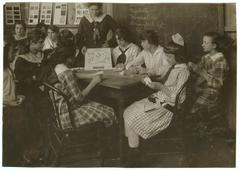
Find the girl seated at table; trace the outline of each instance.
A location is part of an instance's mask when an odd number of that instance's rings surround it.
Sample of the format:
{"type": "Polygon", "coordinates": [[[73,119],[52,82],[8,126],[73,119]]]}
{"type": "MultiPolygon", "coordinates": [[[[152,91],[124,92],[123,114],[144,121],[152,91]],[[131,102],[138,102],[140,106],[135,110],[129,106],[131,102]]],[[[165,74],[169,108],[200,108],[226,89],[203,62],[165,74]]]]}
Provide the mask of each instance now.
{"type": "Polygon", "coordinates": [[[126,65],[126,69],[130,71],[130,73],[141,74],[147,74],[151,76],[152,75],[164,76],[170,67],[170,64],[167,62],[165,54],[163,50],[163,47],[159,45],[158,36],[154,31],[150,30],[146,31],[144,31],[140,37],[141,41],[141,45],[143,49],[135,59],[126,65]],[[146,67],[147,68],[142,67],[143,63],[146,67]]]}
{"type": "Polygon", "coordinates": [[[118,46],[114,48],[112,53],[113,57],[114,66],[117,68],[121,68],[124,69],[127,64],[136,58],[140,51],[140,48],[132,42],[130,32],[125,28],[118,28],[115,33],[116,41],[117,39],[118,46]]]}
{"type": "MultiPolygon", "coordinates": [[[[133,153],[138,152],[136,150],[139,146],[139,136],[145,139],[147,139],[159,133],[168,127],[171,122],[173,116],[173,112],[169,109],[175,105],[175,99],[180,90],[184,84],[188,79],[189,75],[189,71],[186,62],[184,47],[183,48],[182,43],[177,40],[173,40],[163,49],[166,54],[166,59],[169,63],[174,66],[169,75],[167,80],[166,80],[165,84],[158,82],[146,82],[146,85],[151,88],[158,91],[150,96],[134,103],[128,107],[124,112],[125,134],[128,139],[128,144],[130,148],[133,153]]],[[[179,104],[183,103],[185,99],[186,93],[184,90],[180,96],[180,100],[179,104]]]]}
{"type": "MultiPolygon", "coordinates": [[[[85,124],[92,123],[99,121],[103,122],[107,128],[113,124],[116,118],[114,112],[113,108],[93,101],[86,100],[86,97],[90,92],[101,80],[101,75],[90,76],[91,80],[87,87],[82,90],[79,88],[77,79],[85,78],[89,77],[83,74],[76,74],[70,69],[74,63],[75,49],[74,47],[63,47],[61,48],[57,48],[55,52],[52,57],[55,61],[53,66],[58,78],[58,82],[54,85],[65,94],[70,97],[70,104],[72,107],[72,112],[74,116],[75,125],[78,127],[85,124]]],[[[60,106],[60,118],[63,129],[71,128],[71,124],[68,111],[67,110],[66,101],[63,100],[61,96],[56,96],[58,102],[59,102],[58,106],[60,106]]]]}

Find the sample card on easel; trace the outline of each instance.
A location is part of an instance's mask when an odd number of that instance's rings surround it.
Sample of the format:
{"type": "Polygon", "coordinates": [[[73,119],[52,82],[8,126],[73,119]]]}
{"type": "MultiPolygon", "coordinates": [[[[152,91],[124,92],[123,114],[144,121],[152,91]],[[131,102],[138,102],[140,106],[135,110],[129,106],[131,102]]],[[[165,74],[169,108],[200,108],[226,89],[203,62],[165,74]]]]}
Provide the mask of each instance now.
{"type": "Polygon", "coordinates": [[[44,23],[48,25],[52,24],[51,23],[52,13],[52,3],[41,3],[41,9],[40,22],[44,23]]]}
{"type": "Polygon", "coordinates": [[[40,3],[29,3],[29,13],[28,24],[30,25],[34,25],[38,24],[39,16],[39,9],[40,3]]]}
{"type": "Polygon", "coordinates": [[[55,4],[54,13],[54,17],[53,24],[58,25],[65,25],[67,20],[67,3],[57,3],[55,4]]]}
{"type": "Polygon", "coordinates": [[[109,48],[89,48],[86,53],[85,56],[85,70],[101,70],[112,69],[111,51],[111,49],[109,48]]]}
{"type": "Polygon", "coordinates": [[[6,3],[5,6],[5,14],[6,24],[8,25],[12,25],[19,21],[21,21],[21,14],[20,7],[20,3],[6,3]]]}

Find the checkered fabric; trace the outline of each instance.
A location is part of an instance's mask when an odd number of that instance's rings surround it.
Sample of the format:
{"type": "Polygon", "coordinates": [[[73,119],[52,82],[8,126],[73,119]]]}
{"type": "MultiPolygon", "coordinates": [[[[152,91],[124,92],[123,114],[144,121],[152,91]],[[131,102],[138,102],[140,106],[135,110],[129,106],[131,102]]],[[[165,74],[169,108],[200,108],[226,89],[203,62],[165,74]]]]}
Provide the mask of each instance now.
{"type": "MultiPolygon", "coordinates": [[[[71,70],[66,70],[58,75],[59,83],[56,83],[55,86],[57,88],[61,91],[66,95],[70,97],[70,104],[71,110],[74,116],[74,120],[77,127],[84,124],[93,123],[99,121],[103,122],[105,125],[107,127],[113,124],[114,120],[116,120],[116,116],[115,116],[113,108],[110,107],[96,102],[90,101],[85,100],[78,86],[76,78],[73,74],[71,70]]],[[[58,95],[55,91],[54,95],[56,100],[58,110],[60,114],[60,119],[62,127],[62,129],[66,129],[71,128],[71,124],[69,116],[69,109],[66,102],[61,95],[58,95]]],[[[52,98],[53,98],[51,94],[50,92],[51,99],[52,98]]]]}

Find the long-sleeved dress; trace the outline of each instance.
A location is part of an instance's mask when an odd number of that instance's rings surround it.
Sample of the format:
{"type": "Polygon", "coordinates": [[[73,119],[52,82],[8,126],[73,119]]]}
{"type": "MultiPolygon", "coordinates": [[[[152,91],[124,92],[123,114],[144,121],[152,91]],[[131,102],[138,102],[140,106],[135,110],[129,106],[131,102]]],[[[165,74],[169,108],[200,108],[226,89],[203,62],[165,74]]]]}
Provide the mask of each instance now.
{"type": "Polygon", "coordinates": [[[13,65],[14,71],[16,78],[17,81],[18,79],[17,88],[18,93],[22,94],[26,96],[33,96],[34,94],[38,94],[39,90],[38,87],[38,83],[37,78],[39,74],[41,62],[42,58],[40,57],[33,56],[33,55],[29,53],[27,54],[17,56],[16,60],[15,60],[13,65]],[[33,78],[35,77],[36,79],[33,78]]]}
{"type": "Polygon", "coordinates": [[[220,91],[222,87],[228,71],[228,65],[224,56],[222,53],[217,53],[211,56],[208,54],[202,57],[202,58],[199,64],[199,68],[207,73],[207,79],[206,79],[201,76],[198,77],[195,87],[198,89],[198,93],[196,94],[197,98],[192,108],[192,113],[194,113],[204,108],[209,112],[210,112],[214,109],[215,110],[217,106],[219,101],[220,91]]]}
{"type": "Polygon", "coordinates": [[[140,66],[143,64],[145,64],[147,71],[149,71],[154,75],[158,75],[163,77],[167,72],[171,66],[170,65],[166,59],[165,52],[164,54],[163,47],[160,46],[159,45],[154,53],[155,54],[151,54],[151,52],[144,50],[142,50],[134,60],[128,63],[130,64],[134,67],[135,66],[140,66]]]}
{"type": "MultiPolygon", "coordinates": [[[[152,94],[157,97],[157,104],[150,102],[147,97],[143,99],[134,103],[127,108],[124,113],[124,117],[125,127],[126,128],[126,126],[133,130],[135,133],[145,139],[149,138],[159,133],[168,127],[171,122],[173,115],[173,113],[162,106],[161,103],[163,102],[173,106],[177,95],[184,84],[188,79],[190,74],[188,68],[185,64],[177,64],[172,70],[166,82],[165,81],[165,85],[170,91],[170,97],[162,91],[157,91],[159,92],[152,94]]],[[[186,95],[186,91],[184,91],[180,96],[179,105],[185,100],[186,95]]],[[[126,135],[129,134],[126,129],[126,135]]]]}
{"type": "Polygon", "coordinates": [[[94,21],[89,15],[85,16],[81,19],[78,30],[77,36],[78,46],[80,49],[84,46],[86,46],[88,48],[96,48],[103,47],[101,46],[106,43],[110,46],[108,47],[115,47],[116,43],[116,42],[113,41],[113,33],[111,36],[109,33],[110,30],[114,33],[117,27],[117,25],[116,23],[111,16],[104,14],[102,16],[98,17],[98,19],[94,21]]]}
{"type": "MultiPolygon", "coordinates": [[[[81,91],[78,86],[77,79],[73,73],[70,69],[64,69],[60,72],[56,71],[58,78],[59,82],[54,85],[54,86],[60,90],[66,95],[70,97],[70,103],[72,112],[74,116],[74,121],[76,126],[79,127],[78,126],[99,121],[103,122],[104,123],[106,127],[112,125],[113,123],[116,119],[113,108],[107,106],[93,101],[89,101],[84,99],[82,94],[81,91]]],[[[64,98],[56,93],[54,95],[57,102],[57,106],[60,114],[60,121],[63,129],[71,128],[71,123],[69,115],[69,110],[66,101],[63,99],[64,98]]],[[[52,96],[51,94],[51,98],[53,98],[52,96]]]]}

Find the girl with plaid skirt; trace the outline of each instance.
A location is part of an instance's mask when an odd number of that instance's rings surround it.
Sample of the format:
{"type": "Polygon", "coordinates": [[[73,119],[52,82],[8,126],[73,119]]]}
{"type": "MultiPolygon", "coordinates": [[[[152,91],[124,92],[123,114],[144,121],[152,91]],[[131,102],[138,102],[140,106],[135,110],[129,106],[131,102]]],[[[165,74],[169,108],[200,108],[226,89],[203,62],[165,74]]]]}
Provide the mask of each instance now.
{"type": "Polygon", "coordinates": [[[193,104],[191,107],[190,115],[187,118],[191,120],[192,126],[193,134],[199,138],[204,139],[209,139],[205,137],[220,132],[224,132],[226,125],[226,120],[221,109],[220,100],[221,95],[222,91],[221,91],[228,72],[228,65],[223,53],[225,46],[225,37],[221,36],[217,33],[213,32],[209,32],[204,34],[202,43],[203,51],[208,53],[202,57],[200,63],[196,64],[189,62],[190,69],[196,74],[196,80],[194,81],[193,90],[191,95],[193,104]]]}
{"type": "MultiPolygon", "coordinates": [[[[166,53],[167,60],[170,64],[174,66],[169,75],[165,83],[163,84],[159,82],[146,81],[145,84],[152,89],[159,91],[150,96],[152,98],[145,98],[141,100],[134,103],[127,108],[124,113],[125,134],[128,139],[128,144],[131,149],[135,151],[139,145],[139,136],[145,139],[147,139],[159,133],[168,127],[172,120],[173,114],[166,106],[174,106],[175,100],[177,95],[184,84],[188,79],[189,75],[189,71],[186,63],[184,51],[184,43],[182,37],[178,34],[172,36],[173,41],[169,43],[167,47],[164,48],[164,52],[166,53]]],[[[180,105],[185,99],[185,92],[184,90],[180,97],[180,105]]]]}
{"type": "MultiPolygon", "coordinates": [[[[72,112],[74,116],[74,120],[76,127],[80,126],[85,124],[92,123],[99,121],[104,123],[107,128],[112,125],[116,118],[114,112],[113,108],[93,101],[89,101],[85,99],[89,93],[101,80],[101,75],[97,75],[93,76],[91,81],[85,89],[80,90],[78,83],[79,76],[70,69],[73,64],[73,61],[75,53],[75,49],[72,47],[64,47],[60,48],[57,48],[55,52],[52,57],[55,61],[53,62],[53,66],[57,76],[58,82],[54,86],[60,90],[66,95],[70,98],[70,103],[72,112]]],[[[60,112],[60,119],[63,129],[71,128],[71,122],[69,116],[69,110],[66,101],[64,101],[63,97],[55,94],[55,98],[58,103],[57,106],[60,112]]]]}

